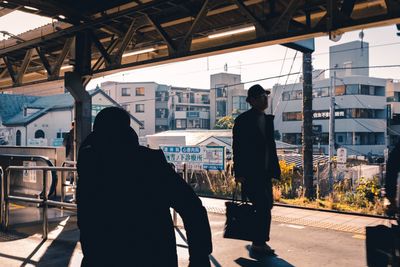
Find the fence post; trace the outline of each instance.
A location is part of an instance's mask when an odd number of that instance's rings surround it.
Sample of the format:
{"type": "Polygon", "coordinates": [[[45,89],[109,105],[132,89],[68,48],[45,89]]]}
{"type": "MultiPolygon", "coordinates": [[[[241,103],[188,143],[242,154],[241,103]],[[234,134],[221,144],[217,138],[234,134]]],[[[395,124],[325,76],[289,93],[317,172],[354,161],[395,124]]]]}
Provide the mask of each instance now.
{"type": "Polygon", "coordinates": [[[11,171],[8,169],[4,182],[4,230],[7,230],[9,221],[9,202],[8,198],[10,190],[10,177],[11,171]]]}
{"type": "Polygon", "coordinates": [[[0,183],[1,189],[0,194],[0,223],[2,230],[4,227],[3,221],[4,217],[4,211],[3,207],[4,201],[4,183],[3,170],[0,165],[0,183]]]}
{"type": "Polygon", "coordinates": [[[317,185],[316,192],[317,190],[316,195],[317,199],[319,199],[320,195],[320,188],[319,184],[320,180],[320,163],[318,160],[317,164],[317,168],[316,170],[317,178],[316,176],[317,180],[317,185]]]}
{"type": "Polygon", "coordinates": [[[43,239],[47,239],[48,233],[48,216],[47,211],[48,207],[47,200],[47,170],[43,170],[43,193],[42,191],[43,197],[43,235],[43,239]]]}
{"type": "Polygon", "coordinates": [[[187,181],[185,182],[189,184],[189,180],[188,176],[187,165],[185,162],[183,166],[183,170],[184,180],[187,181]]]}

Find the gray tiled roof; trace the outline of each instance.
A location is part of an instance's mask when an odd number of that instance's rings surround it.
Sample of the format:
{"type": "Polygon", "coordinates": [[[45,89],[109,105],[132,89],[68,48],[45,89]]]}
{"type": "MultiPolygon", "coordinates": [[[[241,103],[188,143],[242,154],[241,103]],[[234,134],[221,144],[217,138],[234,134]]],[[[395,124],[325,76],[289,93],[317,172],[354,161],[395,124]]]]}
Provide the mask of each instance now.
{"type": "MultiPolygon", "coordinates": [[[[66,93],[64,94],[46,96],[40,96],[12,95],[0,94],[0,115],[3,119],[3,125],[7,126],[18,125],[25,125],[44,115],[49,111],[57,109],[71,109],[74,105],[74,99],[70,93],[66,93]],[[24,116],[24,107],[40,109],[39,111],[34,113],[29,116],[24,116]],[[4,117],[2,113],[6,114],[4,117]]],[[[92,96],[98,93],[102,94],[115,105],[118,106],[120,105],[107,95],[100,89],[96,89],[87,91],[92,96]]],[[[139,120],[130,114],[131,118],[140,125],[142,125],[139,120]]]]}
{"type": "Polygon", "coordinates": [[[0,94],[0,121],[5,122],[16,115],[23,110],[23,107],[33,102],[39,98],[40,97],[34,96],[20,95],[4,94],[0,94]]]}
{"type": "MultiPolygon", "coordinates": [[[[68,93],[62,94],[47,96],[35,97],[34,101],[27,101],[19,107],[19,112],[15,114],[7,119],[3,120],[3,124],[8,126],[15,125],[24,125],[44,115],[50,110],[68,108],[72,108],[74,104],[74,100],[72,96],[68,93]],[[24,107],[31,108],[35,108],[40,109],[39,111],[34,113],[29,116],[25,116],[23,111],[24,107]]],[[[13,95],[16,96],[24,96],[22,95],[13,95]]]]}

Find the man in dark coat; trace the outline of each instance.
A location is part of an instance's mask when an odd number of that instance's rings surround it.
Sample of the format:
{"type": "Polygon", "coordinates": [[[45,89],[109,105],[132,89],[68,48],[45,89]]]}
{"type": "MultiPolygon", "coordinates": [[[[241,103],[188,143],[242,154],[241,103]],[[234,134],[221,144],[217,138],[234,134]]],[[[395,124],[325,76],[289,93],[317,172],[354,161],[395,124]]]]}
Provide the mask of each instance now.
{"type": "Polygon", "coordinates": [[[242,184],[243,195],[247,196],[255,207],[257,215],[257,222],[254,228],[256,233],[251,247],[253,252],[266,254],[270,254],[275,251],[266,243],[269,239],[271,220],[271,210],[273,205],[272,186],[272,178],[280,179],[280,170],[278,158],[276,152],[276,145],[274,139],[274,133],[273,116],[263,113],[268,106],[268,95],[270,92],[265,90],[259,85],[253,85],[248,91],[248,96],[246,100],[251,106],[251,109],[238,116],[235,120],[233,131],[233,156],[235,177],[236,181],[242,184]]]}
{"type": "Polygon", "coordinates": [[[138,145],[138,137],[135,132],[130,126],[130,117],[125,110],[114,107],[110,107],[102,110],[97,116],[94,123],[94,130],[86,139],[81,146],[78,157],[78,183],[77,190],[78,224],[80,231],[80,239],[84,256],[82,266],[99,266],[178,267],[175,234],[172,220],[170,214],[170,208],[175,209],[183,219],[188,242],[191,267],[205,267],[210,266],[208,255],[212,252],[211,233],[207,214],[200,200],[191,188],[171,167],[167,162],[161,150],[153,150],[138,145]]]}
{"type": "Polygon", "coordinates": [[[400,207],[398,202],[396,204],[396,199],[398,184],[397,184],[400,171],[400,141],[390,153],[387,162],[386,169],[385,186],[386,196],[390,203],[388,210],[389,215],[394,215],[394,213],[399,212],[400,207]]]}

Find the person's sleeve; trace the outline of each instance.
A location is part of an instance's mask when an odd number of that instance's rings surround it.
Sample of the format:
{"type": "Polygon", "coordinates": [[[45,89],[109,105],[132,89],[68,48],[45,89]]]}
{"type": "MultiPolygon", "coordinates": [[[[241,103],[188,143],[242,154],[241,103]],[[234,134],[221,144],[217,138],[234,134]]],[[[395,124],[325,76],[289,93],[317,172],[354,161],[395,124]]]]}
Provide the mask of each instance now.
{"type": "Polygon", "coordinates": [[[243,128],[241,120],[236,120],[233,129],[233,134],[232,136],[233,140],[232,144],[233,158],[234,166],[233,164],[234,171],[234,175],[238,177],[244,177],[245,173],[244,172],[244,166],[243,166],[246,161],[245,156],[245,152],[247,148],[247,144],[245,144],[246,138],[243,136],[244,134],[243,128]]]}
{"type": "Polygon", "coordinates": [[[387,198],[391,200],[392,202],[395,198],[396,192],[396,186],[397,182],[398,174],[400,170],[400,143],[396,145],[396,146],[391,152],[388,159],[387,166],[385,181],[385,189],[387,198]]]}
{"type": "Polygon", "coordinates": [[[272,119],[271,125],[272,130],[271,134],[272,138],[271,143],[272,141],[272,147],[273,149],[271,155],[273,155],[273,164],[274,164],[273,168],[273,172],[272,174],[273,178],[280,180],[281,178],[281,171],[279,163],[279,159],[277,155],[276,143],[274,137],[275,127],[274,129],[273,117],[272,119]]]}
{"type": "Polygon", "coordinates": [[[195,194],[193,190],[172,168],[170,164],[168,164],[162,151],[160,149],[159,158],[160,156],[159,162],[161,162],[163,173],[166,181],[167,191],[170,197],[170,206],[179,213],[183,221],[186,232],[189,247],[190,263],[190,267],[205,267],[210,266],[209,258],[208,257],[212,252],[212,243],[211,232],[206,210],[203,206],[199,197],[195,194]]]}

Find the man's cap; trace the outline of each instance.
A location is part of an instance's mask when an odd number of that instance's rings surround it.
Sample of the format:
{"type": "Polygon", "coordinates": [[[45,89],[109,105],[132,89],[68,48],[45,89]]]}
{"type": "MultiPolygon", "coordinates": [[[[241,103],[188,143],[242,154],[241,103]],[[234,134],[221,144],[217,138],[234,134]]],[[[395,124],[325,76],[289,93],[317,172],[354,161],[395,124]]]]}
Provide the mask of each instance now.
{"type": "Polygon", "coordinates": [[[254,97],[255,98],[264,94],[270,94],[270,91],[264,89],[261,85],[257,84],[252,86],[248,89],[246,101],[248,102],[248,100],[250,97],[254,97]]]}

